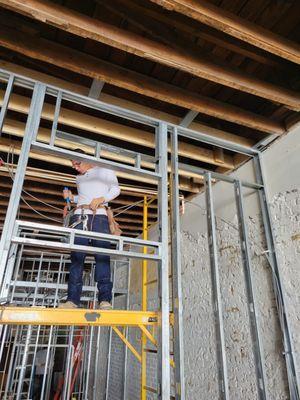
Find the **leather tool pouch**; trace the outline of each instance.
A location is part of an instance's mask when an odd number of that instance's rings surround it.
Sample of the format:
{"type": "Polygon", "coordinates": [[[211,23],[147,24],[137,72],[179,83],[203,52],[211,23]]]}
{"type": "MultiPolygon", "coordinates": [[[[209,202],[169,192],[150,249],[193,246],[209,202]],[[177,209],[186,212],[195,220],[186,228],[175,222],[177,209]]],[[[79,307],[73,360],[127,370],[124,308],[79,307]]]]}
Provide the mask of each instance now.
{"type": "Polygon", "coordinates": [[[122,233],[122,231],[118,223],[114,218],[113,213],[110,207],[106,207],[107,214],[109,226],[110,232],[113,235],[120,236],[122,233]]]}

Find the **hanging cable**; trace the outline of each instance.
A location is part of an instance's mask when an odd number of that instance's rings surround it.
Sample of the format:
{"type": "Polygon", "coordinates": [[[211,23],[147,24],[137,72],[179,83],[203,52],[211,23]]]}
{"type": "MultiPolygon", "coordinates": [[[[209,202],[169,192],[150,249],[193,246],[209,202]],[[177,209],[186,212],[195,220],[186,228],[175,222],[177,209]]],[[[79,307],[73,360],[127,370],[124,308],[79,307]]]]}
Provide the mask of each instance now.
{"type": "MultiPolygon", "coordinates": [[[[115,216],[116,217],[120,215],[130,209],[141,203],[143,203],[143,199],[129,205],[125,205],[117,208],[113,210],[114,212],[119,211],[115,216]]],[[[10,147],[8,154],[6,163],[4,162],[5,167],[8,171],[9,175],[13,182],[14,182],[14,175],[13,171],[10,170],[10,164],[9,159],[11,155],[12,159],[12,166],[13,164],[13,158],[14,154],[10,147]]],[[[25,200],[23,196],[21,196],[21,198],[28,207],[33,211],[44,218],[60,223],[62,222],[58,220],[50,217],[49,217],[38,211],[25,200]]],[[[61,209],[45,202],[23,189],[22,188],[22,192],[23,192],[34,199],[47,206],[57,210],[61,210],[61,209]]]]}
{"type": "Polygon", "coordinates": [[[143,202],[145,200],[142,200],[144,199],[140,200],[136,202],[129,205],[125,205],[117,208],[113,210],[115,212],[121,210],[123,210],[115,215],[113,216],[115,217],[123,213],[131,208],[132,208],[137,205],[143,202]]]}
{"type": "MultiPolygon", "coordinates": [[[[43,204],[51,208],[61,211],[61,208],[54,206],[48,203],[33,195],[29,192],[22,188],[22,192],[23,192],[34,199],[43,204]]],[[[8,170],[13,181],[12,175],[13,177],[13,161],[14,153],[12,149],[12,155],[11,153],[12,158],[11,167],[11,171],[9,168],[8,170]]],[[[9,151],[10,153],[10,150],[9,151]]],[[[9,166],[9,163],[8,164],[9,166]]]]}
{"type": "MultiPolygon", "coordinates": [[[[143,202],[145,200],[140,200],[140,201],[133,203],[125,208],[123,207],[125,206],[122,206],[123,210],[115,215],[113,216],[116,217],[120,215],[131,208],[132,208],[139,204],[143,202]]],[[[121,209],[119,208],[115,210],[114,211],[121,209]]]]}
{"type": "MultiPolygon", "coordinates": [[[[48,216],[42,213],[37,210],[26,201],[22,195],[21,194],[21,198],[24,203],[33,211],[40,216],[46,219],[59,223],[61,223],[61,221],[54,218],[48,216]]],[[[14,182],[14,178],[13,169],[11,172],[10,167],[10,161],[9,163],[10,155],[11,155],[12,155],[12,166],[13,164],[13,158],[14,154],[13,153],[11,154],[11,146],[9,149],[9,151],[7,156],[7,160],[6,164],[4,161],[4,165],[8,171],[9,175],[13,182],[14,182]]],[[[49,206],[48,204],[44,202],[45,205],[49,206]]],[[[26,191],[22,190],[22,191],[26,193],[26,191]]],[[[38,199],[41,203],[42,201],[38,199]]],[[[56,208],[59,210],[61,209],[56,208]]]]}

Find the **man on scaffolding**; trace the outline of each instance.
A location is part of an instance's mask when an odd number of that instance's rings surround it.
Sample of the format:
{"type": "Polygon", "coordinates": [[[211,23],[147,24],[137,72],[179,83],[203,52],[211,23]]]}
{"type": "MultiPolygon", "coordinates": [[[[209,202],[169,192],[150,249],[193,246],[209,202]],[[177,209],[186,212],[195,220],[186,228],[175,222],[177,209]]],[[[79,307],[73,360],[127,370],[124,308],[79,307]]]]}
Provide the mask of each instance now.
{"type": "MultiPolygon", "coordinates": [[[[72,160],[72,166],[77,172],[76,182],[78,195],[74,195],[70,190],[66,189],[63,192],[63,196],[66,200],[76,204],[74,214],[71,218],[70,223],[70,227],[83,230],[109,234],[110,230],[106,207],[108,202],[114,199],[120,194],[120,190],[117,178],[114,171],[85,162],[72,160]]],[[[79,307],[83,284],[82,279],[84,263],[86,254],[81,252],[73,251],[71,254],[71,263],[69,272],[68,289],[68,296],[66,302],[60,304],[59,308],[75,308],[79,307]]],[[[95,281],[97,281],[99,308],[103,310],[108,310],[112,308],[111,302],[112,296],[112,287],[110,265],[110,256],[99,254],[95,254],[95,281]]],[[[76,237],[74,243],[80,245],[106,248],[110,248],[110,242],[80,237],[76,237]]],[[[80,148],[74,151],[85,154],[80,148]]]]}

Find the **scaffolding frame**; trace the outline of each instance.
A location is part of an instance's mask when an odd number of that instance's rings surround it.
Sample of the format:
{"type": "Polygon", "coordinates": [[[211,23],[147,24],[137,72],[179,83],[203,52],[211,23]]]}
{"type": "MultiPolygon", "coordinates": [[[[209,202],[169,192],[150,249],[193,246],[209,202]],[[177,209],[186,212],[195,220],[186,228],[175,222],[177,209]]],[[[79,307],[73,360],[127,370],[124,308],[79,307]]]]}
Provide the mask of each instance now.
{"type": "MultiPolygon", "coordinates": [[[[217,138],[83,96],[1,70],[0,80],[8,82],[0,114],[0,127],[2,128],[14,85],[23,87],[33,92],[18,164],[3,230],[0,246],[0,267],[1,297],[7,298],[17,260],[17,250],[19,246],[23,248],[27,246],[64,251],[76,250],[91,253],[97,252],[108,255],[157,261],[159,273],[158,283],[160,302],[160,311],[147,315],[147,311],[133,312],[132,323],[137,326],[142,322],[145,326],[156,324],[158,331],[158,375],[157,398],[164,400],[170,399],[170,320],[168,258],[168,136],[171,136],[171,211],[172,221],[170,233],[172,248],[172,282],[173,292],[175,379],[175,398],[185,400],[184,379],[181,283],[180,237],[178,169],[182,167],[205,177],[209,242],[214,306],[216,326],[219,369],[219,388],[220,398],[228,400],[230,396],[228,387],[227,366],[221,303],[216,234],[216,226],[212,193],[213,179],[234,184],[239,222],[243,261],[243,265],[245,272],[251,329],[254,347],[254,355],[257,363],[256,374],[259,399],[267,399],[263,353],[259,336],[259,326],[255,310],[255,302],[251,277],[251,264],[247,240],[247,233],[243,209],[243,188],[252,188],[258,192],[267,244],[267,253],[272,272],[274,291],[280,316],[280,320],[291,400],[299,400],[299,379],[295,365],[293,343],[291,339],[288,317],[285,311],[285,294],[282,287],[279,267],[277,258],[260,151],[217,138]],[[45,224],[30,223],[16,220],[25,173],[31,149],[46,153],[90,162],[94,164],[140,176],[145,176],[156,181],[158,187],[159,241],[155,242],[141,239],[117,238],[110,235],[87,233],[67,228],[58,228],[45,224]],[[62,99],[149,126],[155,130],[155,156],[152,160],[157,167],[154,172],[143,166],[143,160],[150,160],[147,156],[120,149],[118,151],[135,160],[134,166],[104,159],[98,155],[103,144],[95,141],[95,156],[82,155],[55,145],[57,135],[69,135],[57,131],[59,112],[62,99]],[[180,137],[190,138],[196,141],[249,156],[254,160],[257,182],[245,182],[223,174],[184,164],[178,162],[178,141],[180,137]],[[43,106],[46,94],[55,97],[56,103],[50,140],[47,144],[36,141],[43,106]],[[116,246],[114,250],[74,245],[74,239],[78,236],[85,236],[109,241],[116,246]],[[154,254],[124,250],[124,244],[155,249],[154,254]],[[36,231],[43,232],[44,237],[38,237],[36,231]],[[64,242],[55,241],[56,236],[60,237],[64,242]]],[[[1,308],[1,322],[4,332],[8,325],[26,325],[30,323],[41,326],[50,323],[52,331],[55,324],[61,324],[60,310],[41,309],[21,310],[5,307],[1,308]],[[32,320],[25,320],[24,315],[28,312],[31,316],[32,320]]],[[[126,326],[130,325],[122,317],[122,311],[101,312],[101,319],[94,316],[84,317],[84,313],[94,313],[86,310],[72,310],[72,315],[78,319],[76,324],[102,326],[103,318],[107,313],[107,325],[122,324],[126,326]]],[[[74,327],[70,327],[68,360],[71,360],[72,343],[71,339],[74,334],[74,327]]],[[[18,392],[20,395],[23,383],[19,380],[18,392]]],[[[24,356],[22,369],[27,361],[24,356]]],[[[29,325],[26,337],[31,329],[29,325]]],[[[69,388],[64,388],[66,395],[69,388]]]]}
{"type": "MultiPolygon", "coordinates": [[[[28,250],[28,255],[24,251],[22,257],[17,260],[14,276],[10,284],[9,297],[13,305],[35,304],[38,306],[51,307],[67,295],[66,275],[68,274],[67,267],[70,262],[67,254],[39,253],[34,254],[28,250]]],[[[15,360],[3,370],[7,372],[8,378],[5,388],[3,385],[3,376],[0,385],[0,397],[2,398],[17,391],[17,387],[14,383],[18,381],[18,375],[23,369],[23,375],[27,377],[22,381],[31,388],[34,383],[34,372],[33,367],[28,377],[28,368],[35,365],[36,354],[40,350],[49,348],[47,342],[50,344],[49,363],[53,368],[53,359],[56,352],[67,347],[67,342],[63,345],[56,342],[63,339],[63,335],[55,328],[49,327],[33,326],[30,333],[31,339],[28,348],[28,357],[33,359],[28,360],[25,368],[22,368],[22,358],[25,354],[24,350],[26,343],[21,338],[27,335],[26,327],[19,326],[18,336],[14,338],[14,346],[15,360]]],[[[96,284],[92,282],[93,278],[94,260],[87,258],[85,265],[88,269],[84,273],[83,295],[80,300],[87,305],[95,303],[97,289],[96,284]]],[[[95,352],[95,369],[92,393],[93,398],[97,399],[97,361],[100,362],[99,341],[98,335],[100,327],[85,327],[85,333],[82,345],[89,349],[94,339],[98,343],[95,352]]],[[[78,374],[82,375],[87,381],[89,375],[88,371],[91,367],[91,358],[85,358],[78,366],[78,374]]],[[[49,366],[49,372],[46,379],[42,383],[42,392],[45,398],[49,399],[51,382],[53,372],[49,366]]],[[[129,265],[128,260],[112,259],[112,275],[117,276],[119,268],[125,266],[129,272],[129,265]]],[[[7,332],[2,338],[0,353],[0,359],[2,358],[4,347],[9,348],[9,342],[13,336],[7,332]]],[[[113,288],[113,296],[128,296],[128,285],[124,287],[113,288]]],[[[77,396],[83,395],[83,387],[75,392],[77,396]]],[[[20,312],[25,308],[15,307],[20,312]]],[[[12,310],[15,318],[17,314],[12,310]]],[[[25,395],[24,389],[20,393],[25,395]]],[[[92,376],[89,380],[91,383],[92,376]]]]}

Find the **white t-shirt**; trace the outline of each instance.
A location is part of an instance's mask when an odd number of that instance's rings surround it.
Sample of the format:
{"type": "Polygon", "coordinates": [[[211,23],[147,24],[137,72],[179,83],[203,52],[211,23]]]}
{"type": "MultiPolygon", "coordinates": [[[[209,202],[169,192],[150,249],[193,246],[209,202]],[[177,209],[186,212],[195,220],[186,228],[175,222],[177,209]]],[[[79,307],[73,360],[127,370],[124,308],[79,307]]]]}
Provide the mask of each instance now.
{"type": "MultiPolygon", "coordinates": [[[[76,182],[77,186],[78,196],[74,196],[74,203],[77,203],[77,206],[84,205],[89,205],[93,199],[101,197],[105,197],[105,203],[109,202],[115,198],[120,194],[120,190],[117,178],[114,171],[96,166],[86,171],[84,175],[78,175],[76,178],[76,182]]],[[[106,215],[106,211],[105,208],[100,208],[95,212],[98,214],[106,215]]],[[[85,214],[93,214],[93,210],[85,210],[85,214]]],[[[82,210],[76,210],[74,214],[80,214],[82,210]]]]}

